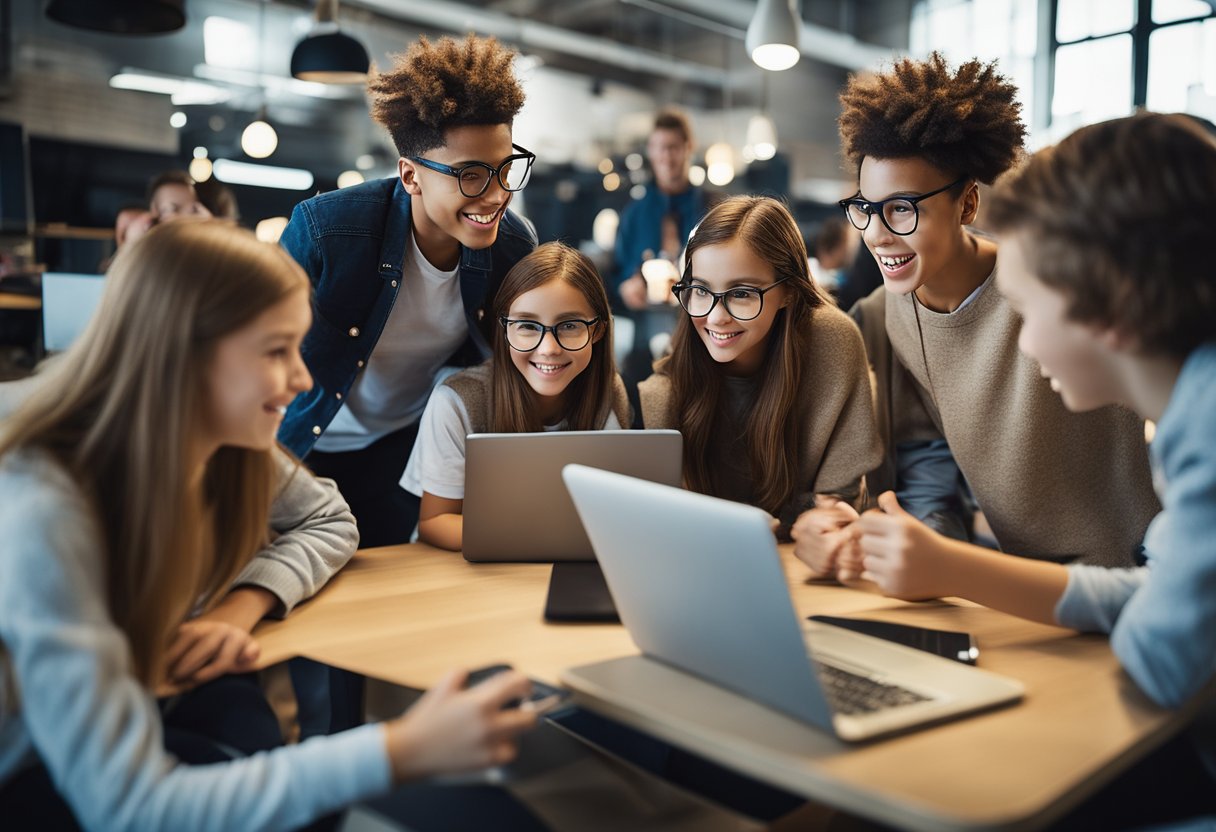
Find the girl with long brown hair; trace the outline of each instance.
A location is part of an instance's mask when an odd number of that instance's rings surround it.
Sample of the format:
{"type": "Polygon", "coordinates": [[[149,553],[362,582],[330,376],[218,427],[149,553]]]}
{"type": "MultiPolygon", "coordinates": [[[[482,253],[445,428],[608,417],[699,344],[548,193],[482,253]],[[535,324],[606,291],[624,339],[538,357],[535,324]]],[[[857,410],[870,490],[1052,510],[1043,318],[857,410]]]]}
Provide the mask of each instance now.
{"type": "Polygon", "coordinates": [[[491,311],[499,333],[493,338],[491,361],[451,376],[434,391],[422,418],[418,441],[402,479],[402,488],[421,496],[419,539],[454,551],[462,548],[465,440],[469,433],[616,429],[630,426],[629,401],[614,364],[609,306],[602,279],[586,255],[557,242],[544,244],[511,268],[495,296],[491,311]]]}
{"type": "Polygon", "coordinates": [[[670,355],[656,363],[654,375],[639,385],[643,422],[647,428],[677,428],[684,436],[684,479],[692,490],[760,506],[788,525],[803,510],[813,505],[817,494],[853,502],[859,498],[862,475],[880,461],[865,354],[858,330],[811,280],[805,246],[793,217],[781,202],[767,197],[741,196],[728,199],[711,209],[689,239],[681,282],[673,289],[687,314],[677,323],[670,355]]]}
{"type": "MultiPolygon", "coordinates": [[[[211,609],[258,557],[270,554],[280,571],[300,568],[299,552],[269,550],[285,538],[298,544],[328,512],[350,527],[350,514],[330,485],[320,486],[275,444],[275,435],[289,402],[312,384],[298,349],[311,320],[308,278],[287,254],[223,223],[183,221],[158,227],[118,254],[97,315],[77,343],[38,378],[32,393],[0,427],[0,700],[0,812],[21,827],[45,828],[78,823],[86,828],[293,829],[353,801],[387,791],[395,780],[503,761],[514,753],[513,739],[535,716],[498,707],[527,690],[527,679],[512,673],[462,693],[463,674],[451,674],[404,717],[262,754],[205,766],[186,765],[170,750],[154,692],[195,681],[171,676],[181,627],[195,608],[211,609]],[[290,492],[305,503],[287,529],[277,523],[275,507],[290,492]]],[[[250,643],[237,638],[238,653],[218,662],[240,665],[250,643]]]]}

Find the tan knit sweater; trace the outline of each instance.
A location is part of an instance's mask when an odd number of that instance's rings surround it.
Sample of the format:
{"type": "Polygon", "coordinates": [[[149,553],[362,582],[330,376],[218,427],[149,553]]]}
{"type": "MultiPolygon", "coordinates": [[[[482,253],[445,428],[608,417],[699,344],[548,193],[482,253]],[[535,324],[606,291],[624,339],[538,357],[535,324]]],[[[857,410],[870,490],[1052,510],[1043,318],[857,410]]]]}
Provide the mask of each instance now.
{"type": "Polygon", "coordinates": [[[933,312],[909,296],[890,295],[881,287],[860,303],[868,350],[880,358],[876,363],[879,423],[888,445],[941,432],[1004,551],[1024,556],[1053,559],[1079,558],[1087,563],[1128,567],[1149,522],[1161,509],[1152,485],[1142,419],[1126,409],[1112,406],[1081,414],[1068,411],[1034,362],[1017,349],[1020,320],[991,282],[964,308],[949,314],[933,312]],[[883,331],[870,323],[884,320],[887,344],[875,342],[883,331]],[[888,350],[889,366],[882,367],[883,350],[888,350]]]}
{"type": "MultiPolygon", "coordinates": [[[[782,521],[789,522],[812,504],[815,492],[837,494],[851,500],[859,494],[864,474],[878,465],[884,455],[874,424],[872,395],[867,372],[864,346],[856,325],[835,306],[823,305],[813,311],[809,373],[800,387],[808,418],[801,460],[802,479],[808,490],[794,498],[781,513],[782,521]]],[[[638,385],[644,426],[648,428],[678,428],[669,376],[656,373],[638,385]]]]}

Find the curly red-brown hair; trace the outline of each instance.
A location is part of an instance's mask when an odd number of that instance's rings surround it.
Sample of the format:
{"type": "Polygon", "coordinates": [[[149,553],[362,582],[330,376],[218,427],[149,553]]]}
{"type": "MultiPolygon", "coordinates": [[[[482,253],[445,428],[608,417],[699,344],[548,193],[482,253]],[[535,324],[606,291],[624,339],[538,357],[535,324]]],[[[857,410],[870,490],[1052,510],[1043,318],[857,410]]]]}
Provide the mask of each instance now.
{"type": "Polygon", "coordinates": [[[852,75],[840,97],[842,108],[839,125],[843,150],[849,163],[858,170],[864,157],[891,159],[921,157],[943,172],[972,177],[989,184],[1014,165],[1021,155],[1026,129],[1020,117],[1021,105],[1017,100],[1017,88],[997,71],[997,64],[970,60],[953,72],[943,56],[936,51],[924,60],[901,59],[887,73],[852,75]]]}
{"type": "Polygon", "coordinates": [[[396,56],[393,68],[372,78],[367,88],[373,98],[372,117],[389,130],[399,154],[404,157],[415,156],[445,144],[445,133],[450,128],[468,125],[510,124],[523,105],[525,97],[513,71],[514,50],[504,47],[495,38],[481,38],[470,33],[462,42],[445,36],[433,44],[423,36],[403,54],[396,56]]]}

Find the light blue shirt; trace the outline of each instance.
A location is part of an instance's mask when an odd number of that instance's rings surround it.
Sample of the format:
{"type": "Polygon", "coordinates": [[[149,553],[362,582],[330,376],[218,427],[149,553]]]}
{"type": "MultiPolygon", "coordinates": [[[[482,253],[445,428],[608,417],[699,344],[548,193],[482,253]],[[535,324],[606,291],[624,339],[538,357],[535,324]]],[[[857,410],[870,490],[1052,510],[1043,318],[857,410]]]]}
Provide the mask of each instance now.
{"type": "Polygon", "coordinates": [[[382,726],[371,725],[218,765],[183,766],[163,749],[161,722],[154,697],[134,679],[128,641],[111,619],[106,602],[100,538],[89,504],[67,472],[44,452],[20,451],[0,459],[0,621],[0,784],[39,759],[85,828],[113,830],[177,829],[181,830],[293,829],[357,800],[388,791],[391,779],[382,726]]]}
{"type": "Polygon", "coordinates": [[[1060,624],[1077,630],[1111,632],[1111,645],[1124,668],[1144,693],[1160,705],[1176,708],[1216,676],[1216,342],[1196,349],[1186,360],[1160,422],[1150,450],[1156,486],[1163,508],[1147,529],[1144,543],[1149,565],[1136,569],[1111,569],[1082,565],[1070,565],[1067,587],[1054,612],[1060,624]]]}

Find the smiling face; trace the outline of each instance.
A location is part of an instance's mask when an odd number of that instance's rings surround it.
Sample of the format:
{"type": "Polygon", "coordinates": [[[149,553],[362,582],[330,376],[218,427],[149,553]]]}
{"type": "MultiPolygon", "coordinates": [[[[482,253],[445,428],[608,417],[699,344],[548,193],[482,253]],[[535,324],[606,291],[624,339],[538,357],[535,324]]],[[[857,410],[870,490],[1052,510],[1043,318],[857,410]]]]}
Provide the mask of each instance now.
{"type": "MultiPolygon", "coordinates": [[[[454,268],[458,261],[460,246],[475,250],[487,248],[496,241],[500,220],[513,194],[502,189],[497,177],[493,177],[487,189],[478,197],[470,198],[462,195],[457,178],[401,158],[399,162],[399,174],[413,201],[412,220],[414,233],[420,249],[433,266],[443,269],[454,268]]],[[[511,127],[506,124],[491,125],[470,125],[452,128],[445,132],[446,143],[421,155],[425,159],[455,168],[477,161],[495,167],[513,154],[511,127]]]]}
{"type": "MultiPolygon", "coordinates": [[[[918,221],[914,233],[905,236],[897,235],[890,231],[878,215],[872,215],[863,235],[866,246],[878,261],[886,289],[897,294],[908,294],[924,284],[932,282],[949,268],[963,250],[965,201],[974,188],[969,186],[960,198],[952,188],[917,203],[918,221]]],[[[878,201],[900,196],[913,197],[939,189],[955,178],[920,158],[882,159],[867,157],[861,163],[859,186],[861,197],[867,200],[878,201]]]]}
{"type": "Polygon", "coordinates": [[[1052,388],[1059,393],[1066,407],[1073,411],[1086,411],[1119,401],[1121,388],[1116,369],[1116,357],[1110,348],[1110,334],[1103,330],[1068,318],[1068,300],[1065,295],[1041,282],[1035,275],[1025,254],[1028,241],[1019,233],[1004,239],[998,252],[997,286],[1012,307],[1023,318],[1018,343],[1020,351],[1040,364],[1040,373],[1051,380],[1052,388]]]}
{"type": "MultiPolygon", "coordinates": [[[[786,287],[779,286],[764,294],[762,310],[756,318],[744,321],[737,320],[728,313],[722,300],[716,303],[708,315],[691,319],[692,324],[713,360],[724,365],[729,374],[743,376],[754,375],[762,365],[768,338],[777,314],[787,301],[786,287]]],[[[698,247],[692,256],[689,282],[713,292],[723,292],[739,287],[766,288],[777,280],[773,266],[761,258],[742,240],[731,241],[698,247]]]]}
{"type": "MultiPolygon", "coordinates": [[[[540,398],[538,412],[547,425],[566,410],[564,394],[571,382],[587,368],[592,360],[594,344],[602,338],[605,327],[602,323],[592,327],[592,341],[580,350],[567,350],[558,343],[552,332],[546,332],[535,350],[524,352],[509,347],[512,362],[536,395],[540,398]]],[[[561,279],[556,279],[521,294],[511,303],[506,317],[512,320],[534,321],[539,324],[551,326],[570,320],[593,320],[597,316],[588,300],[577,287],[561,279]]]]}
{"type": "Polygon", "coordinates": [[[240,329],[218,340],[208,372],[208,416],[202,428],[204,442],[212,447],[231,446],[260,450],[271,449],[286,409],[297,394],[312,387],[312,379],[300,355],[300,345],[311,323],[311,310],[307,291],[298,289],[240,329]]]}

